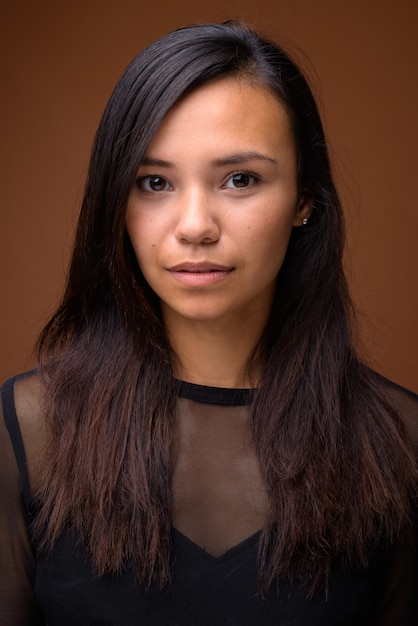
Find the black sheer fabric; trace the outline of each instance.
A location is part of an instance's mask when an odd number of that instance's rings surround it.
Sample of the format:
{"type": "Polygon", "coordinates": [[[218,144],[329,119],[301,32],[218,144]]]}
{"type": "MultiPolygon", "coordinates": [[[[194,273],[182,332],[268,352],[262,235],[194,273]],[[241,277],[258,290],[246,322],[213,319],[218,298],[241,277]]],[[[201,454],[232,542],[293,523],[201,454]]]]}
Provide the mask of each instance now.
{"type": "MultiPolygon", "coordinates": [[[[222,400],[227,403],[229,397],[219,398],[217,405],[193,400],[193,387],[189,386],[189,398],[180,398],[178,403],[179,433],[173,476],[173,495],[174,499],[173,526],[211,555],[219,556],[264,527],[267,517],[267,499],[252,445],[248,405],[220,404],[222,400]]],[[[235,401],[247,400],[248,395],[241,398],[235,395],[235,401]]]]}
{"type": "Polygon", "coordinates": [[[1,500],[0,511],[0,625],[5,626],[34,626],[45,622],[36,599],[34,589],[35,565],[35,557],[28,533],[28,525],[29,521],[24,501],[28,496],[29,481],[35,487],[37,480],[37,463],[40,457],[43,438],[43,424],[41,408],[39,404],[39,390],[35,376],[19,378],[14,390],[13,380],[6,383],[2,390],[2,405],[0,409],[0,493],[1,500]],[[19,414],[19,422],[15,417],[19,414]]]}
{"type": "MultiPolygon", "coordinates": [[[[6,383],[2,391],[3,406],[0,424],[0,494],[0,625],[8,626],[96,624],[164,626],[255,626],[344,625],[411,626],[417,622],[417,558],[413,546],[408,544],[382,549],[366,571],[344,572],[335,563],[328,598],[322,590],[309,600],[298,581],[283,581],[271,588],[265,600],[259,597],[257,583],[257,553],[260,531],[267,520],[267,500],[251,441],[248,405],[251,401],[251,391],[215,389],[187,384],[181,386],[178,402],[179,430],[173,460],[173,574],[171,584],[162,590],[156,585],[147,591],[135,585],[129,568],[119,576],[95,577],[88,557],[69,531],[62,535],[52,554],[45,555],[33,546],[28,532],[30,495],[37,487],[44,435],[44,420],[37,377],[31,374],[6,383]]],[[[418,452],[418,397],[388,382],[388,389],[402,416],[412,444],[418,452]]]]}

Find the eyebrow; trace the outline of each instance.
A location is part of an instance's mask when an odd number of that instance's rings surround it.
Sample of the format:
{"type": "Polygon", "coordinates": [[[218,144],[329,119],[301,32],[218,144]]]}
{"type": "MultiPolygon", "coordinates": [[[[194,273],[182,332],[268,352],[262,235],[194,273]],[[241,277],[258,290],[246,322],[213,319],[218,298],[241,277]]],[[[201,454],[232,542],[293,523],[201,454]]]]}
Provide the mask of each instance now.
{"type": "Polygon", "coordinates": [[[215,159],[211,163],[215,166],[233,165],[236,164],[245,163],[249,161],[256,160],[266,161],[278,166],[278,161],[269,155],[265,155],[256,151],[246,151],[244,152],[239,152],[228,156],[215,159]]]}
{"type": "MultiPolygon", "coordinates": [[[[211,165],[215,167],[220,167],[228,165],[235,165],[255,160],[266,161],[278,166],[278,161],[269,155],[265,155],[256,151],[246,151],[244,152],[240,152],[224,157],[217,158],[211,161],[211,165]]],[[[141,162],[141,166],[154,166],[166,168],[174,168],[175,164],[162,159],[145,156],[141,162]]]]}
{"type": "Polygon", "coordinates": [[[155,166],[167,168],[171,168],[174,167],[174,164],[164,160],[145,156],[142,160],[140,165],[143,166],[155,166]]]}

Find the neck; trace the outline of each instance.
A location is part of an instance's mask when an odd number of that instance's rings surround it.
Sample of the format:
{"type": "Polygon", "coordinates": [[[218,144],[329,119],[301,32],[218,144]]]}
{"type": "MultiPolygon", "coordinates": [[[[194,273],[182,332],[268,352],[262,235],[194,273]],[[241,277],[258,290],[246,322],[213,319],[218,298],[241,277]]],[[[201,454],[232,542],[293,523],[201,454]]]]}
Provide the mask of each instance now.
{"type": "Polygon", "coordinates": [[[170,344],[175,354],[174,373],[176,377],[187,382],[209,386],[236,388],[251,388],[257,385],[258,378],[258,371],[249,371],[249,361],[260,338],[264,325],[255,325],[248,320],[241,323],[232,325],[218,320],[198,321],[170,315],[165,317],[165,323],[170,344]]]}

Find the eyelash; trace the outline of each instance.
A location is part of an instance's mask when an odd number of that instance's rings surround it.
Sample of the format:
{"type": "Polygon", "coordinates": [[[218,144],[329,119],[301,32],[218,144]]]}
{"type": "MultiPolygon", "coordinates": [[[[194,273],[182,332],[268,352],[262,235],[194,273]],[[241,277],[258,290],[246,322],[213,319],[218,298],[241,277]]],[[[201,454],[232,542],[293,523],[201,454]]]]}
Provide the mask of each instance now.
{"type": "Polygon", "coordinates": [[[226,188],[226,183],[233,180],[235,176],[236,177],[241,176],[251,179],[251,182],[243,187],[231,187],[234,189],[246,189],[260,182],[262,177],[250,171],[242,170],[233,173],[229,175],[226,181],[221,187],[226,188]]]}
{"type": "MultiPolygon", "coordinates": [[[[244,170],[239,170],[227,176],[226,180],[222,185],[222,189],[233,189],[237,190],[246,189],[261,182],[261,177],[258,175],[252,172],[244,170]],[[228,187],[227,183],[240,176],[245,177],[251,180],[244,187],[228,187]]],[[[142,192],[151,194],[155,193],[159,193],[167,191],[165,187],[167,184],[172,190],[172,187],[165,178],[156,174],[152,175],[141,176],[136,179],[136,187],[142,192]],[[151,181],[152,178],[164,185],[164,189],[157,190],[155,189],[145,189],[144,187],[146,183],[151,181]]]]}
{"type": "Polygon", "coordinates": [[[161,190],[149,189],[145,189],[144,186],[147,181],[149,182],[154,179],[161,181],[165,185],[169,183],[164,177],[157,175],[145,175],[147,176],[138,177],[136,180],[136,187],[141,191],[145,193],[158,193],[162,191],[166,191],[166,189],[161,190]]]}

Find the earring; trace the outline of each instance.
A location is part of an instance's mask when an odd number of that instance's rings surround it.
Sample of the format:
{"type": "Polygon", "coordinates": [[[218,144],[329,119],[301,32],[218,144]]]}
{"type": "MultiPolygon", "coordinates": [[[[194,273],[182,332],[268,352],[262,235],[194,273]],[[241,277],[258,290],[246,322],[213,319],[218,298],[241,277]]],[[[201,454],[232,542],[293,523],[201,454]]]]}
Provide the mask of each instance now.
{"type": "Polygon", "coordinates": [[[302,225],[305,226],[306,226],[308,222],[308,218],[303,218],[302,221],[302,225]]]}

